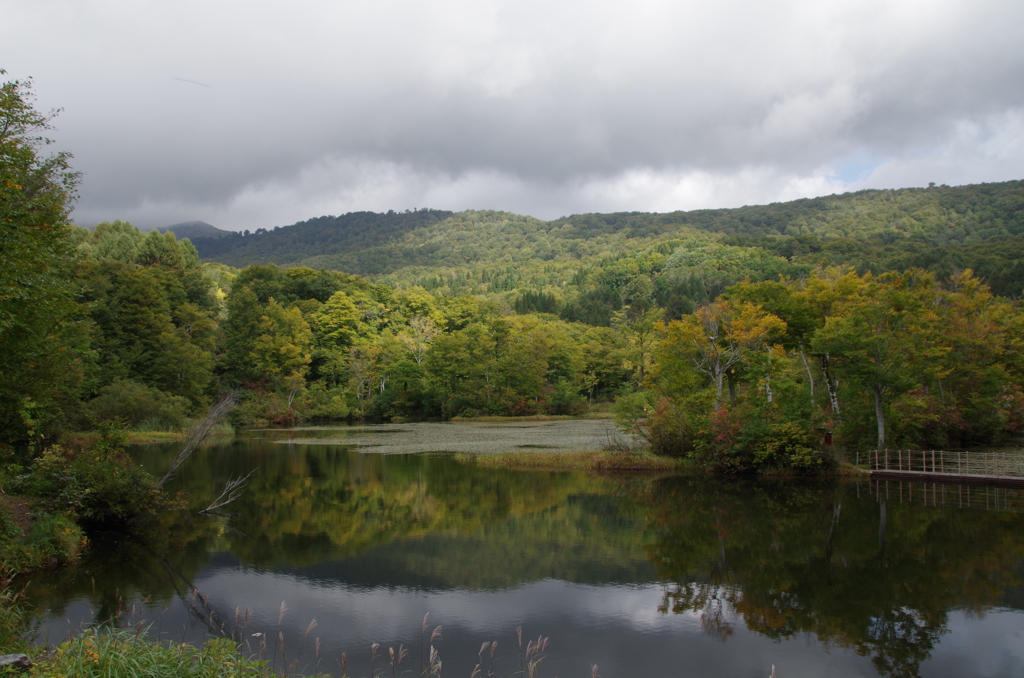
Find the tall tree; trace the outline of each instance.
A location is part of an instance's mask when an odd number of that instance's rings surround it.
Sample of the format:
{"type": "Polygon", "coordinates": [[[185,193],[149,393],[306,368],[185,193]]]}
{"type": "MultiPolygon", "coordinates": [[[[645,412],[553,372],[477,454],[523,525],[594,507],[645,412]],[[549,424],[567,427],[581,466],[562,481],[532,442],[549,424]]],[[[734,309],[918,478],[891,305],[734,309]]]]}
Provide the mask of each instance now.
{"type": "Polygon", "coordinates": [[[886,409],[891,401],[923,381],[927,383],[944,376],[942,364],[949,347],[939,341],[937,306],[938,290],[932,275],[919,270],[900,275],[886,274],[870,284],[862,295],[843,304],[840,315],[829,317],[823,328],[816,333],[814,343],[817,353],[834,355],[841,371],[873,395],[878,449],[886,448],[886,409]]]}
{"type": "Polygon", "coordinates": [[[43,431],[45,424],[59,420],[62,400],[69,400],[80,382],[83,334],[74,324],[79,310],[73,299],[70,278],[73,257],[68,219],[80,175],[69,167],[71,156],[65,152],[46,154],[43,149],[52,142],[45,136],[54,113],[45,116],[34,109],[31,82],[14,80],[0,84],[0,442],[22,442],[43,431]]]}

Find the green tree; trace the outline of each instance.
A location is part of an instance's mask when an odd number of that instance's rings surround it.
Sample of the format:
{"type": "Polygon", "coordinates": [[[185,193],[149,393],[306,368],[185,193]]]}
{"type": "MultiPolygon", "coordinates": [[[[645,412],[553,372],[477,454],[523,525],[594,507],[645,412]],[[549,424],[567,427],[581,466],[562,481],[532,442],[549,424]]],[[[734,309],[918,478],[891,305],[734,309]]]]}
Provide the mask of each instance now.
{"type": "Polygon", "coordinates": [[[12,80],[0,84],[0,347],[0,442],[23,442],[60,422],[62,408],[70,404],[82,379],[82,362],[87,348],[81,328],[77,326],[80,310],[73,298],[70,277],[73,259],[68,219],[80,175],[69,167],[71,156],[65,152],[46,154],[44,148],[52,142],[44,136],[54,113],[45,116],[34,109],[31,81],[12,80]]]}
{"type": "Polygon", "coordinates": [[[938,341],[937,307],[938,291],[932,275],[921,271],[912,271],[902,275],[886,274],[868,286],[863,295],[844,304],[841,315],[830,317],[814,337],[816,352],[835,356],[843,373],[873,395],[878,450],[886,448],[886,409],[892,400],[913,388],[923,380],[929,382],[945,375],[941,365],[949,348],[938,341]]]}

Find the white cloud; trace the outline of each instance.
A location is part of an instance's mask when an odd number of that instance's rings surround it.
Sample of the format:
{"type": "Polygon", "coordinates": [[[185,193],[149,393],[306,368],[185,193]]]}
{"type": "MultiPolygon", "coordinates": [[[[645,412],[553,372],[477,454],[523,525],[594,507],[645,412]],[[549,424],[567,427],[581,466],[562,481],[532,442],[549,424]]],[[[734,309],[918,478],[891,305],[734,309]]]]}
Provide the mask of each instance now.
{"type": "Polygon", "coordinates": [[[127,217],[148,226],[195,218],[234,228],[283,224],[329,212],[421,206],[506,209],[548,217],[579,211],[708,207],[787,199],[865,185],[892,187],[934,181],[958,183],[1021,178],[1020,118],[1024,109],[1024,47],[1016,27],[1024,23],[1024,5],[1013,0],[843,0],[825,3],[810,0],[697,2],[582,0],[384,0],[375,3],[226,1],[217,3],[98,0],[19,2],[0,0],[0,12],[19,29],[5,36],[0,62],[15,78],[35,74],[42,107],[64,106],[56,136],[86,175],[77,217],[80,222],[127,217]],[[870,158],[873,168],[848,177],[849,158],[870,158]]]}

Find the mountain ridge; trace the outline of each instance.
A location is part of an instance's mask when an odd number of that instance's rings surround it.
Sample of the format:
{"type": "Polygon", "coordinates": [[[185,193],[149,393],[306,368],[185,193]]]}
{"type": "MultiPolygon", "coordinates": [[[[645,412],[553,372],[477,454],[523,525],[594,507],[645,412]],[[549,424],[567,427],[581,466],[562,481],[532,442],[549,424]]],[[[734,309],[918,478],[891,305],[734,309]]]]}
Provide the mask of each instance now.
{"type": "Polygon", "coordinates": [[[769,267],[778,274],[820,265],[850,265],[864,272],[919,266],[944,274],[957,268],[973,268],[997,283],[1001,294],[1020,295],[1016,280],[1024,275],[1019,264],[1024,247],[1024,180],[964,186],[868,190],[764,205],[658,213],[632,212],[579,214],[548,221],[506,212],[422,210],[384,213],[360,212],[314,218],[293,225],[247,235],[232,233],[219,239],[197,238],[193,241],[203,259],[235,266],[271,263],[286,267],[301,266],[345,271],[399,285],[437,286],[433,279],[459,269],[467,279],[492,277],[487,271],[510,269],[522,286],[522,269],[551,269],[547,275],[536,277],[536,287],[552,284],[556,277],[568,278],[599,261],[661,248],[666,256],[684,242],[714,242],[717,246],[752,249],[752,256],[770,255],[788,264],[769,267]]]}

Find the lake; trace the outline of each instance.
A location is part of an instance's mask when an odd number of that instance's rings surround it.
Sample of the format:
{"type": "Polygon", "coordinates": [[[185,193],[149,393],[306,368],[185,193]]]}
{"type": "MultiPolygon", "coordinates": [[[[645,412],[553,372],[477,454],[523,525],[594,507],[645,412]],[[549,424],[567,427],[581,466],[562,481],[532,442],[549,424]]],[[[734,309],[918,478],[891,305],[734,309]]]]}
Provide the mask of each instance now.
{"type": "MultiPolygon", "coordinates": [[[[38,638],[54,643],[82,624],[118,617],[123,625],[141,622],[162,638],[197,643],[223,627],[281,666],[338,673],[343,652],[349,676],[370,676],[371,643],[379,643],[373,671],[391,676],[388,647],[410,649],[395,674],[419,675],[421,639],[439,625],[442,675],[470,677],[483,643],[496,641],[493,675],[510,676],[520,670],[520,643],[549,639],[536,676],[592,676],[615,677],[710,676],[766,678],[775,664],[779,678],[834,676],[1024,676],[1024,498],[1019,491],[886,482],[727,479],[698,475],[598,476],[565,472],[522,472],[480,468],[455,459],[450,451],[593,449],[614,435],[603,420],[511,424],[406,424],[243,431],[232,440],[211,442],[198,450],[167,487],[183,492],[181,509],[167,512],[132,536],[98,535],[80,564],[31,576],[27,593],[40,621],[38,638]],[[196,512],[212,503],[230,478],[251,474],[244,494],[215,517],[196,512]]],[[[138,446],[133,452],[148,469],[162,474],[179,446],[138,446]]],[[[488,673],[490,654],[483,652],[483,675],[488,673]]]]}

